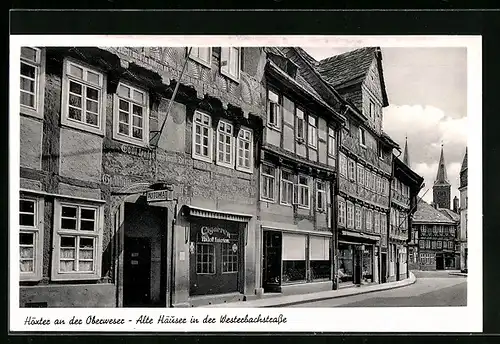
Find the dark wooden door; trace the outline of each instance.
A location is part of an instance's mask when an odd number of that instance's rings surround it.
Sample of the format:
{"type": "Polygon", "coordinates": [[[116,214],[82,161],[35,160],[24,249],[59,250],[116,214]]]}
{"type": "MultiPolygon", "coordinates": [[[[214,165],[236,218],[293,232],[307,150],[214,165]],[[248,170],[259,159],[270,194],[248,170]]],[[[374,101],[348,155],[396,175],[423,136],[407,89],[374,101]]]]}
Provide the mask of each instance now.
{"type": "Polygon", "coordinates": [[[386,253],[382,253],[381,256],[381,279],[382,283],[386,283],[387,279],[387,255],[386,253]]]}
{"type": "Polygon", "coordinates": [[[136,307],[148,305],[151,303],[150,287],[151,259],[151,246],[149,238],[136,238],[126,237],[125,241],[124,284],[124,307],[136,307]]]}
{"type": "Polygon", "coordinates": [[[281,292],[281,278],[282,236],[281,232],[266,231],[264,232],[263,259],[263,287],[265,292],[281,292]]]}
{"type": "Polygon", "coordinates": [[[436,255],[436,269],[439,270],[444,270],[444,257],[441,255],[436,255]]]}

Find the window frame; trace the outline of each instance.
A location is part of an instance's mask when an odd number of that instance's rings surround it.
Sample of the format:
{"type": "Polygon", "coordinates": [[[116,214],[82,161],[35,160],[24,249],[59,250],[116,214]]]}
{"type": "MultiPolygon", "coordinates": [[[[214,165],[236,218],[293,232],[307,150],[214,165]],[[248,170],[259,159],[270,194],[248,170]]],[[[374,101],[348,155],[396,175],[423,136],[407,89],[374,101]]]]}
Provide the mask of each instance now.
{"type": "Polygon", "coordinates": [[[373,223],[372,218],[373,220],[372,210],[370,209],[366,209],[365,212],[366,215],[365,216],[366,230],[370,232],[374,231],[373,230],[372,223],[373,223]]]}
{"type": "Polygon", "coordinates": [[[316,180],[315,187],[316,185],[316,210],[319,212],[326,212],[326,199],[327,195],[326,191],[327,189],[327,185],[326,181],[320,180],[316,180]],[[319,197],[321,193],[322,195],[322,200],[323,201],[319,202],[319,197]],[[322,188],[318,187],[322,184],[322,188]],[[319,203],[321,203],[321,207],[320,208],[319,203]]]}
{"type": "Polygon", "coordinates": [[[347,168],[348,163],[348,159],[346,155],[342,153],[340,153],[339,156],[339,174],[344,177],[347,178],[348,178],[348,166],[347,168]]]}
{"type": "Polygon", "coordinates": [[[362,207],[357,205],[355,205],[354,209],[355,215],[354,228],[358,230],[361,230],[362,228],[362,207]]]}
{"type": "MultiPolygon", "coordinates": [[[[246,127],[239,127],[238,134],[235,141],[236,142],[235,151],[235,160],[236,170],[249,173],[253,173],[254,165],[254,144],[253,137],[254,139],[253,130],[246,127]],[[249,143],[249,167],[241,166],[239,163],[239,145],[241,141],[249,143]],[[248,132],[250,136],[250,140],[245,139],[240,137],[241,132],[248,132]]],[[[243,148],[243,154],[245,151],[243,148]]]]}
{"type": "Polygon", "coordinates": [[[304,174],[299,173],[297,177],[297,199],[297,207],[303,209],[310,209],[311,205],[311,195],[310,188],[310,177],[304,174]],[[307,194],[307,204],[303,204],[302,194],[302,190],[305,190],[307,194]],[[301,178],[305,178],[307,183],[303,184],[301,182],[301,178]]]}
{"type": "Polygon", "coordinates": [[[219,119],[215,133],[214,137],[215,141],[215,161],[216,165],[218,165],[229,168],[234,168],[235,164],[235,142],[234,133],[235,129],[234,124],[224,119],[219,119]],[[220,150],[219,146],[221,142],[220,137],[221,133],[224,138],[223,145],[223,153],[224,157],[226,155],[225,148],[228,146],[225,140],[228,136],[230,139],[229,146],[230,150],[229,154],[230,162],[221,161],[219,156],[220,150]],[[219,130],[221,125],[223,125],[225,130],[228,126],[231,130],[230,134],[228,132],[219,130]]]}
{"type": "Polygon", "coordinates": [[[241,75],[241,63],[242,49],[243,48],[239,47],[229,46],[231,47],[221,47],[220,62],[220,73],[225,76],[238,83],[239,83],[241,75]],[[230,66],[232,54],[231,53],[232,49],[236,49],[237,51],[237,75],[235,75],[231,74],[229,65],[230,66]],[[223,61],[223,56],[227,51],[227,65],[225,66],[222,65],[223,61]]]}
{"type": "Polygon", "coordinates": [[[291,171],[287,169],[280,169],[280,204],[282,205],[289,206],[293,206],[294,203],[296,178],[295,174],[291,171]],[[285,188],[284,185],[285,183],[289,188],[291,183],[291,202],[289,203],[285,200],[284,202],[283,192],[285,188]],[[283,173],[287,173],[292,177],[292,181],[283,179],[283,173]]]}
{"type": "MultiPolygon", "coordinates": [[[[31,281],[33,282],[42,280],[43,260],[44,220],[44,199],[41,197],[37,197],[25,195],[21,195],[19,199],[34,202],[34,226],[22,226],[21,223],[18,224],[19,234],[24,233],[33,235],[33,272],[23,272],[19,271],[19,275],[20,281],[31,281]]],[[[20,209],[18,211],[18,216],[21,214],[20,209]]],[[[20,248],[21,243],[18,243],[18,247],[20,248]]],[[[21,259],[19,250],[19,259],[21,259]]]]}
{"type": "Polygon", "coordinates": [[[352,159],[349,158],[347,159],[348,177],[350,181],[355,181],[356,179],[356,172],[355,161],[352,159]],[[351,168],[352,165],[352,170],[351,168]]]}
{"type": "MultiPolygon", "coordinates": [[[[149,118],[150,114],[149,105],[149,94],[146,90],[136,86],[126,81],[121,80],[118,84],[116,92],[113,96],[113,131],[112,135],[113,139],[119,141],[138,146],[145,147],[149,147],[149,118]],[[130,107],[134,105],[140,106],[143,110],[143,124],[142,128],[143,132],[143,138],[141,139],[131,136],[132,132],[131,130],[130,135],[126,135],[119,132],[119,116],[120,110],[119,106],[120,100],[128,102],[130,107]],[[140,103],[132,98],[127,98],[119,94],[120,85],[129,88],[131,92],[139,92],[143,94],[144,98],[144,103],[140,103]]],[[[132,131],[133,125],[133,113],[129,113],[129,127],[132,131]]]]}
{"type": "Polygon", "coordinates": [[[277,167],[270,164],[262,163],[260,169],[260,200],[263,201],[273,203],[277,202],[276,201],[276,177],[277,167]],[[263,195],[264,189],[262,186],[263,185],[264,177],[269,178],[273,180],[272,184],[273,188],[273,198],[268,197],[263,195]],[[264,166],[271,167],[274,171],[274,175],[272,176],[263,172],[263,168],[264,166]]]}
{"type": "MultiPolygon", "coordinates": [[[[54,204],[53,242],[52,261],[51,280],[58,281],[99,280],[101,277],[102,253],[102,247],[104,224],[104,206],[101,204],[95,204],[87,202],[80,202],[71,200],[55,199],[54,204]],[[60,238],[64,236],[71,237],[75,237],[75,254],[80,249],[77,244],[81,238],[91,238],[94,240],[93,256],[94,271],[90,272],[78,272],[80,271],[64,272],[60,272],[61,244],[60,238]],[[77,229],[73,230],[69,229],[61,229],[62,206],[77,207],[77,229]],[[78,230],[78,226],[79,214],[82,208],[87,209],[93,209],[95,212],[94,224],[95,228],[94,232],[78,230]]],[[[75,264],[78,263],[76,255],[75,257],[75,264]]]]}
{"type": "Polygon", "coordinates": [[[359,130],[359,142],[361,146],[361,147],[365,148],[367,147],[366,142],[366,133],[365,129],[360,127],[359,130]]]}
{"type": "MultiPolygon", "coordinates": [[[[196,242],[195,255],[195,262],[196,266],[195,270],[197,275],[214,275],[217,273],[216,256],[215,249],[216,251],[215,244],[211,243],[201,242],[196,242]],[[199,255],[198,248],[203,246],[207,247],[211,247],[212,252],[209,252],[209,256],[211,255],[213,258],[213,262],[212,266],[213,268],[213,272],[198,272],[198,259],[199,255]]],[[[204,253],[204,252],[200,253],[203,257],[204,253]]],[[[203,262],[202,265],[203,267],[203,262]]]]}
{"type": "Polygon", "coordinates": [[[267,127],[277,131],[281,132],[281,127],[283,111],[283,98],[281,93],[274,89],[268,86],[266,96],[267,100],[266,101],[266,109],[267,127]],[[275,122],[270,122],[270,114],[271,104],[276,105],[275,122]],[[270,93],[272,93],[278,97],[278,102],[270,100],[270,93]]]}
{"type": "Polygon", "coordinates": [[[354,204],[350,202],[346,202],[346,227],[349,228],[354,228],[354,216],[355,218],[354,211],[354,204]],[[349,213],[351,214],[351,216],[350,218],[349,213]],[[351,212],[350,213],[349,210],[350,208],[351,212]]]}
{"type": "Polygon", "coordinates": [[[212,54],[213,52],[212,47],[192,47],[191,51],[189,51],[189,47],[187,48],[186,49],[186,53],[189,54],[189,58],[197,63],[202,65],[208,68],[211,68],[212,60],[212,54]],[[199,49],[198,51],[198,55],[193,55],[193,49],[198,49],[200,48],[207,48],[208,50],[208,55],[209,59],[210,60],[206,61],[199,57],[199,49]]]}
{"type": "Polygon", "coordinates": [[[347,219],[346,206],[346,202],[342,200],[339,200],[338,203],[338,219],[339,217],[338,224],[345,227],[346,227],[347,219]]]}
{"type": "Polygon", "coordinates": [[[328,131],[327,136],[328,134],[328,140],[327,145],[328,143],[327,153],[329,157],[336,158],[336,153],[337,149],[336,144],[336,133],[334,128],[330,126],[328,126],[328,131]]]}
{"type": "Polygon", "coordinates": [[[306,118],[305,111],[299,106],[295,106],[295,139],[300,143],[304,143],[307,139],[308,127],[308,123],[306,122],[306,118]],[[302,123],[302,132],[300,132],[298,124],[300,120],[302,123]],[[300,117],[299,114],[299,110],[302,115],[300,117]]]}
{"type": "Polygon", "coordinates": [[[84,62],[76,60],[72,58],[65,58],[63,62],[62,87],[61,94],[61,125],[64,126],[103,136],[105,135],[106,121],[106,117],[107,81],[106,74],[99,69],[89,65],[84,62]],[[69,118],[69,114],[70,80],[82,86],[82,102],[81,115],[83,119],[86,115],[85,113],[87,96],[84,97],[84,91],[89,87],[97,89],[99,93],[98,102],[98,126],[94,126],[83,121],[74,120],[69,118]],[[100,85],[96,85],[83,79],[78,78],[69,74],[69,68],[71,64],[83,70],[83,75],[87,75],[89,71],[98,75],[101,82],[100,85]]]}
{"type": "Polygon", "coordinates": [[[365,173],[364,166],[358,162],[357,163],[356,165],[357,169],[357,181],[358,185],[364,187],[364,183],[365,173]]]}
{"type": "MultiPolygon", "coordinates": [[[[46,56],[45,49],[36,47],[26,46],[26,48],[34,49],[36,52],[35,61],[30,60],[22,57],[20,48],[20,67],[23,63],[30,66],[35,68],[35,89],[34,93],[35,99],[35,106],[33,107],[28,106],[21,103],[21,99],[19,97],[20,113],[22,114],[35,117],[43,120],[44,114],[44,105],[45,83],[45,66],[46,56]]],[[[20,68],[19,69],[20,76],[22,78],[20,68]]],[[[21,92],[21,84],[20,88],[19,92],[21,92]]]]}
{"type": "Polygon", "coordinates": [[[307,119],[307,142],[309,147],[316,150],[318,145],[318,117],[314,116],[315,115],[308,114],[307,119]]]}
{"type": "MultiPolygon", "coordinates": [[[[214,162],[213,161],[213,140],[214,142],[213,134],[212,119],[211,115],[205,112],[199,110],[195,110],[192,120],[192,148],[191,146],[192,154],[192,158],[210,163],[214,162]],[[207,149],[208,153],[208,156],[196,153],[196,126],[200,126],[202,128],[208,128],[208,145],[207,149]],[[203,121],[205,115],[209,118],[209,123],[204,125],[203,121]],[[202,123],[197,122],[196,119],[198,113],[201,117],[202,123]]],[[[201,146],[200,152],[202,152],[204,144],[200,143],[200,148],[201,146]]],[[[203,136],[200,129],[201,140],[202,142],[203,136]]]]}

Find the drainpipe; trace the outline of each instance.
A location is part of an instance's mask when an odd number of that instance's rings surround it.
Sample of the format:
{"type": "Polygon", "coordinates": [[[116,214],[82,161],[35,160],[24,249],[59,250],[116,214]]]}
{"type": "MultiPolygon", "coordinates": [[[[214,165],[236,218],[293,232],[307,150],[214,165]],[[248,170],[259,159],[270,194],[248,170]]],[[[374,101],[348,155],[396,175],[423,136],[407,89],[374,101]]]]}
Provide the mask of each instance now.
{"type": "MultiPolygon", "coordinates": [[[[175,205],[173,208],[173,217],[171,223],[171,227],[170,236],[167,232],[167,239],[168,243],[167,247],[169,247],[170,251],[170,285],[167,283],[169,289],[168,292],[168,302],[167,307],[173,307],[173,299],[175,287],[175,271],[174,264],[175,260],[174,249],[175,244],[174,235],[175,232],[174,227],[176,223],[178,210],[178,199],[176,198],[172,201],[175,201],[175,205]]],[[[167,262],[167,266],[169,265],[167,262]]]]}
{"type": "Polygon", "coordinates": [[[333,185],[330,189],[332,204],[333,207],[332,212],[331,220],[332,236],[332,244],[333,278],[333,284],[332,286],[333,290],[338,290],[338,223],[338,205],[339,183],[339,169],[340,145],[341,133],[342,127],[337,131],[336,150],[335,172],[332,178],[333,185]]]}

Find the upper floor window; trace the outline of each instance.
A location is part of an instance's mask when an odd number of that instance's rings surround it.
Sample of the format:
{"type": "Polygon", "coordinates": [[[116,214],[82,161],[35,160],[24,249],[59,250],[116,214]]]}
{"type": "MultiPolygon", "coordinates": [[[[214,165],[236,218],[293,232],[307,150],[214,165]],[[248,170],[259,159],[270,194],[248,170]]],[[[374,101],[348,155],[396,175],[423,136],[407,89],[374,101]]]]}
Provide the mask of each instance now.
{"type": "Polygon", "coordinates": [[[212,52],[211,47],[192,47],[191,50],[189,57],[197,62],[202,64],[210,68],[211,66],[211,62],[212,52]]]}
{"type": "Polygon", "coordinates": [[[268,125],[275,128],[275,129],[279,129],[281,124],[281,110],[280,99],[279,95],[271,90],[268,90],[268,101],[267,105],[268,119],[268,125]]]}
{"type": "Polygon", "coordinates": [[[339,220],[338,221],[339,225],[345,226],[346,224],[346,204],[344,201],[340,201],[339,199],[338,206],[338,216],[339,220]]]}
{"type": "Polygon", "coordinates": [[[276,175],[276,171],[275,167],[269,165],[263,164],[261,167],[261,197],[263,200],[272,201],[274,202],[275,198],[275,189],[276,175]]]}
{"type": "Polygon", "coordinates": [[[442,241],[437,241],[437,247],[438,249],[442,249],[442,241]]]}
{"type": "Polygon", "coordinates": [[[241,68],[240,63],[241,59],[240,48],[236,47],[221,47],[221,57],[220,61],[221,65],[221,74],[222,74],[238,82],[240,78],[240,70],[241,68]]]}
{"type": "Polygon", "coordinates": [[[328,127],[328,155],[332,157],[335,157],[336,148],[335,131],[332,127],[328,127]]]}
{"type": "Polygon", "coordinates": [[[372,215],[373,217],[372,211],[367,209],[366,212],[366,227],[367,231],[372,231],[372,215]]]}
{"type": "Polygon", "coordinates": [[[371,101],[370,100],[369,107],[369,115],[372,120],[373,118],[374,120],[376,111],[375,108],[375,104],[371,101]]]}
{"type": "Polygon", "coordinates": [[[42,276],[42,262],[43,254],[42,250],[43,244],[43,223],[44,215],[43,210],[44,208],[42,199],[34,198],[28,198],[22,197],[19,202],[19,248],[20,258],[19,262],[20,266],[20,280],[23,281],[29,280],[34,281],[40,280],[42,276]]]}
{"type": "Polygon", "coordinates": [[[341,152],[339,161],[340,167],[340,175],[347,177],[347,157],[343,154],[341,152]]]}
{"type": "Polygon", "coordinates": [[[317,118],[312,116],[308,116],[308,143],[310,147],[316,148],[317,146],[317,118]]]}
{"type": "Polygon", "coordinates": [[[96,70],[70,60],[64,60],[64,66],[62,92],[62,115],[61,120],[62,124],[98,134],[104,135],[105,118],[103,105],[105,89],[104,75],[96,70]]]}
{"type": "Polygon", "coordinates": [[[43,51],[37,48],[29,47],[21,47],[20,76],[20,98],[21,112],[39,117],[43,117],[43,96],[44,88],[42,84],[44,64],[44,56],[43,51]]]}
{"type": "Polygon", "coordinates": [[[383,160],[384,158],[384,153],[381,145],[379,143],[378,148],[378,155],[379,159],[383,160]]]}
{"type": "Polygon", "coordinates": [[[348,172],[349,176],[348,176],[351,181],[355,181],[355,172],[356,174],[355,168],[355,164],[353,160],[352,159],[348,159],[348,172]]]}
{"type": "Polygon", "coordinates": [[[54,251],[52,265],[52,280],[77,280],[96,279],[100,278],[101,262],[102,253],[101,248],[103,219],[102,208],[95,206],[73,203],[60,202],[56,199],[55,206],[54,233],[54,251]]]}
{"type": "Polygon", "coordinates": [[[364,169],[362,165],[358,163],[357,166],[357,172],[358,184],[361,186],[363,186],[364,182],[364,169]]]}
{"type": "Polygon", "coordinates": [[[228,167],[234,167],[233,141],[233,125],[225,121],[220,120],[218,125],[217,132],[217,148],[216,163],[228,167]]]}
{"type": "Polygon", "coordinates": [[[211,117],[207,114],[203,113],[199,111],[195,111],[193,119],[193,140],[192,138],[193,146],[192,153],[193,157],[198,159],[207,161],[212,163],[212,143],[213,139],[212,136],[211,117]]]}
{"type": "Polygon", "coordinates": [[[362,147],[366,147],[366,134],[364,129],[363,128],[359,128],[359,135],[360,143],[362,147]]]}
{"type": "Polygon", "coordinates": [[[353,228],[354,226],[354,205],[351,203],[347,203],[346,207],[347,211],[347,227],[349,228],[353,228]]]}
{"type": "Polygon", "coordinates": [[[281,170],[281,204],[288,205],[292,205],[293,203],[294,186],[295,178],[294,174],[290,172],[285,170],[281,170]]]}
{"type": "Polygon", "coordinates": [[[133,144],[144,146],[148,145],[149,141],[149,121],[148,96],[146,92],[123,82],[120,82],[117,89],[117,93],[114,95],[115,101],[113,114],[114,114],[113,138],[122,141],[133,144]]]}
{"type": "Polygon", "coordinates": [[[237,140],[237,146],[236,169],[248,172],[252,172],[253,164],[253,138],[252,131],[248,129],[244,128],[240,128],[237,140]]]}
{"type": "Polygon", "coordinates": [[[380,216],[380,232],[381,230],[384,234],[386,232],[387,226],[387,217],[385,213],[381,213],[380,216]]]}
{"type": "Polygon", "coordinates": [[[362,216],[362,208],[358,206],[355,206],[355,228],[357,229],[361,229],[361,225],[362,221],[361,222],[362,216]]]}
{"type": "Polygon", "coordinates": [[[309,190],[309,179],[308,177],[299,175],[298,180],[298,198],[297,202],[299,207],[309,209],[309,201],[310,197],[309,190]]]}
{"type": "Polygon", "coordinates": [[[297,108],[296,109],[296,138],[301,141],[305,140],[306,136],[306,129],[304,113],[301,109],[297,108]]]}
{"type": "Polygon", "coordinates": [[[322,181],[317,181],[316,184],[316,206],[318,211],[325,211],[326,207],[326,183],[322,181]]]}
{"type": "Polygon", "coordinates": [[[380,213],[376,212],[375,211],[374,222],[374,229],[376,233],[380,233],[380,217],[381,219],[380,213]]]}

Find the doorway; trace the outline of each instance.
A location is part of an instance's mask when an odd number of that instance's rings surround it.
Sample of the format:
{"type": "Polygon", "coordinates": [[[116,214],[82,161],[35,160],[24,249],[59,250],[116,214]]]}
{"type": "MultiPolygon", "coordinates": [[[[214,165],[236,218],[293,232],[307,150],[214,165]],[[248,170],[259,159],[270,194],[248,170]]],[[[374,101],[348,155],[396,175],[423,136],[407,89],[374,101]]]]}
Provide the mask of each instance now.
{"type": "Polygon", "coordinates": [[[443,255],[436,255],[436,270],[444,270],[444,260],[443,255]]]}
{"type": "Polygon", "coordinates": [[[149,238],[141,238],[125,237],[124,284],[124,307],[136,307],[148,305],[151,303],[150,283],[151,261],[151,243],[149,238]]]}
{"type": "Polygon", "coordinates": [[[263,279],[263,286],[264,292],[281,292],[282,249],[282,233],[274,231],[263,231],[263,269],[262,273],[263,279]]]}
{"type": "Polygon", "coordinates": [[[382,283],[386,283],[387,281],[387,253],[382,253],[381,256],[381,281],[382,283]]]}

